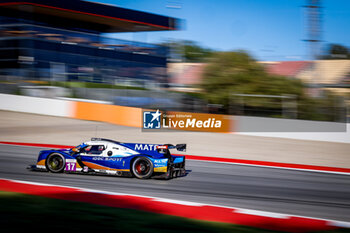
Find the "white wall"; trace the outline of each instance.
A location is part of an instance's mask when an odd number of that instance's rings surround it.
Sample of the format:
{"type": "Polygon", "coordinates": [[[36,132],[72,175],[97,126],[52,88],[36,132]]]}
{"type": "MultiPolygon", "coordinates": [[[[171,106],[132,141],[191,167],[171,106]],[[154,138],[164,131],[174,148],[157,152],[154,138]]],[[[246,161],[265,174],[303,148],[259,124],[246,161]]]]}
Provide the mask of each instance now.
{"type": "Polygon", "coordinates": [[[67,117],[71,117],[73,109],[73,102],[65,100],[51,99],[47,98],[31,97],[25,96],[4,94],[0,94],[0,110],[14,111],[21,112],[38,114],[54,116],[67,117]]]}
{"type": "Polygon", "coordinates": [[[290,139],[305,140],[324,141],[329,142],[350,143],[350,125],[348,122],[347,127],[347,132],[317,132],[319,133],[311,132],[254,132],[256,133],[248,132],[241,132],[235,134],[252,136],[273,137],[290,139]]]}
{"type": "Polygon", "coordinates": [[[283,119],[271,118],[255,117],[241,116],[237,116],[232,118],[235,120],[234,128],[235,134],[246,135],[251,136],[272,137],[305,140],[325,141],[330,142],[350,143],[350,124],[348,123],[314,121],[302,120],[283,119]]]}

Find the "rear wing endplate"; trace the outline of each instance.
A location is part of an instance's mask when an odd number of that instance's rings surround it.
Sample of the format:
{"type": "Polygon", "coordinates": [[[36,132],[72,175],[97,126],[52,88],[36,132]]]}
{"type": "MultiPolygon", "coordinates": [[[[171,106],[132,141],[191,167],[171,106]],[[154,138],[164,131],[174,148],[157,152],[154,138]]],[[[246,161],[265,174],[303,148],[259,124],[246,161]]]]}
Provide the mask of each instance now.
{"type": "Polygon", "coordinates": [[[187,147],[187,144],[176,144],[175,146],[171,144],[166,144],[164,145],[159,145],[155,148],[158,148],[156,149],[160,151],[162,150],[173,149],[177,149],[177,151],[180,151],[185,152],[187,147]]]}

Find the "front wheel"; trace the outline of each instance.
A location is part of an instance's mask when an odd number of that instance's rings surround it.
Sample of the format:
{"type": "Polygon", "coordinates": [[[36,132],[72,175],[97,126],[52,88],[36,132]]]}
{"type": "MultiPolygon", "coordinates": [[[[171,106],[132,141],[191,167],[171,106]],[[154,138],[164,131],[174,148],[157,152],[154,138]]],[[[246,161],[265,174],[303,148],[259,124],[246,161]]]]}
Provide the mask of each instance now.
{"type": "Polygon", "coordinates": [[[146,157],[139,157],[135,159],[132,165],[132,171],[135,176],[136,177],[140,179],[146,179],[150,177],[153,173],[153,164],[150,159],[149,159],[146,157]]]}
{"type": "Polygon", "coordinates": [[[57,173],[63,172],[63,171],[65,167],[65,159],[62,154],[57,153],[53,153],[49,155],[46,160],[46,167],[50,172],[57,173]]]}

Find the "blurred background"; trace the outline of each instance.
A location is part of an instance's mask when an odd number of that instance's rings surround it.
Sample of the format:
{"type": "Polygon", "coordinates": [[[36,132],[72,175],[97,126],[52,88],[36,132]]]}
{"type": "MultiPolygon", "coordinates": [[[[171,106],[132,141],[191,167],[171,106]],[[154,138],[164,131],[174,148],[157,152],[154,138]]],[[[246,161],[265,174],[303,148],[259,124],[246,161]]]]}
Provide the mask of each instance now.
{"type": "Polygon", "coordinates": [[[345,122],[349,119],[350,77],[349,23],[350,19],[350,3],[345,0],[254,0],[216,1],[175,0],[133,1],[121,0],[75,1],[54,1],[67,6],[70,11],[63,11],[58,8],[43,7],[44,0],[32,5],[15,4],[11,1],[0,1],[0,93],[52,98],[93,101],[116,105],[179,111],[311,120],[345,122]],[[93,8],[101,14],[86,14],[85,9],[93,8]],[[121,19],[109,15],[120,15],[121,19]],[[127,15],[127,20],[123,20],[123,14],[127,15]]]}

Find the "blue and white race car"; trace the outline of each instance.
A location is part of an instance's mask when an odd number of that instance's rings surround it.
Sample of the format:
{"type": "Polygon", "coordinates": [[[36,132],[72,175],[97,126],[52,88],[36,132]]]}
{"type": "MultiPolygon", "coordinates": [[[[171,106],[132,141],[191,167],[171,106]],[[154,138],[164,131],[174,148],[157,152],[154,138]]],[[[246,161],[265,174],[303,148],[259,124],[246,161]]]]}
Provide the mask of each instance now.
{"type": "Polygon", "coordinates": [[[29,166],[33,170],[44,170],[54,173],[67,172],[90,173],[98,173],[122,176],[134,176],[141,179],[153,177],[162,177],[167,179],[186,175],[185,164],[185,156],[175,156],[170,154],[169,149],[176,149],[179,151],[186,151],[186,144],[176,144],[178,145],[164,144],[160,145],[156,144],[123,143],[107,139],[97,138],[92,138],[91,141],[84,142],[76,147],[69,149],[53,149],[40,151],[36,165],[29,166]]]}

